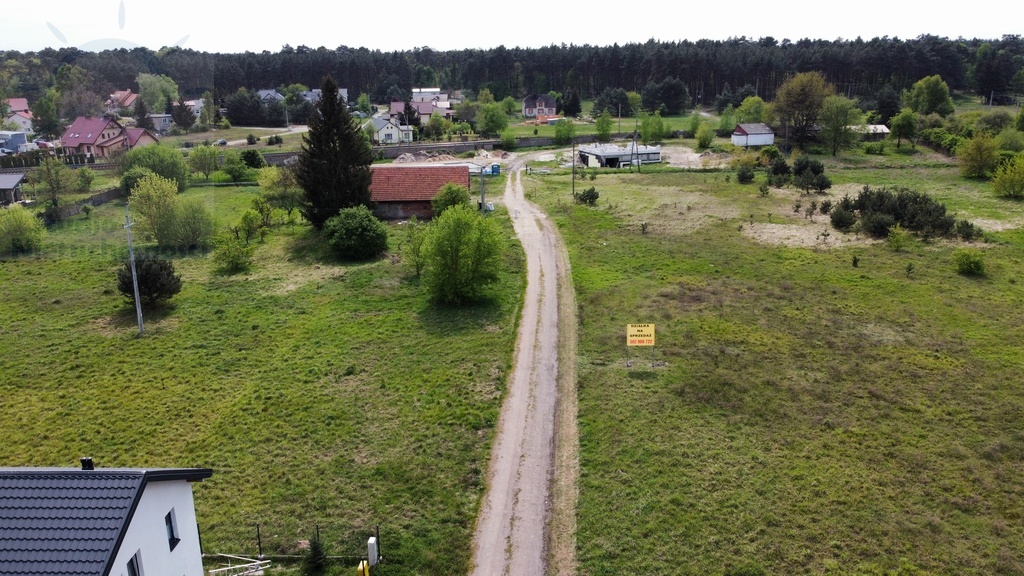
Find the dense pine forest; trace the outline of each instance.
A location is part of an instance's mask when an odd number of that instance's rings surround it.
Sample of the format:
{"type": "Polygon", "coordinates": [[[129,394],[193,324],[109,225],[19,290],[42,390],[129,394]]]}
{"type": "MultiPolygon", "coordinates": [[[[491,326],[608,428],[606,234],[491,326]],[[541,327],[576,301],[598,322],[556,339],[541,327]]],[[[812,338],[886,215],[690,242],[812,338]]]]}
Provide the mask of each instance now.
{"type": "Polygon", "coordinates": [[[362,92],[382,102],[420,85],[475,92],[487,87],[496,98],[552,91],[575,93],[592,98],[608,87],[639,91],[649,84],[673,77],[682,81],[697,104],[708,103],[724,91],[750,86],[756,94],[768,100],[787,77],[798,72],[819,71],[845,95],[869,100],[885,86],[901,91],[925,76],[940,75],[951,89],[1007,100],[1024,92],[1024,41],[1018,34],[997,39],[952,39],[926,35],[913,39],[883,38],[829,41],[804,39],[794,42],[772,38],[658,42],[605,46],[552,45],[540,48],[499,48],[439,51],[428,48],[394,52],[340,46],[334,49],[284,46],[279,52],[214,54],[176,47],[153,50],[142,48],[87,52],[75,48],[45,49],[38,52],[3,52],[0,89],[5,96],[24,96],[33,102],[60,81],[59,68],[69,64],[88,73],[93,93],[107,94],[116,89],[132,88],[139,73],[162,74],[174,79],[185,98],[194,98],[209,90],[219,101],[242,87],[259,88],[293,85],[319,86],[324,75],[331,74],[353,99],[362,92]]]}

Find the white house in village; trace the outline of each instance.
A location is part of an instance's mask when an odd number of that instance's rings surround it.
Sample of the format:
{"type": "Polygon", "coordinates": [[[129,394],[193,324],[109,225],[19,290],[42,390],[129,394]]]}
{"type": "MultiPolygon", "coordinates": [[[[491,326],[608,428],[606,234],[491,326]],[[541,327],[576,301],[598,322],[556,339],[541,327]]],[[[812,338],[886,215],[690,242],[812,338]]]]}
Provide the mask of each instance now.
{"type": "Polygon", "coordinates": [[[413,128],[410,126],[401,126],[390,119],[380,118],[372,118],[362,126],[373,125],[374,135],[373,139],[375,144],[387,144],[408,143],[413,141],[413,128]]]}
{"type": "Polygon", "coordinates": [[[736,146],[741,146],[745,147],[754,146],[765,146],[774,144],[774,131],[764,123],[755,123],[753,124],[738,124],[735,129],[731,137],[731,143],[736,146]]]}
{"type": "Polygon", "coordinates": [[[82,469],[54,468],[0,468],[0,574],[93,574],[100,576],[203,576],[202,555],[191,484],[212,477],[211,469],[92,469],[91,459],[83,459],[82,469]]]}

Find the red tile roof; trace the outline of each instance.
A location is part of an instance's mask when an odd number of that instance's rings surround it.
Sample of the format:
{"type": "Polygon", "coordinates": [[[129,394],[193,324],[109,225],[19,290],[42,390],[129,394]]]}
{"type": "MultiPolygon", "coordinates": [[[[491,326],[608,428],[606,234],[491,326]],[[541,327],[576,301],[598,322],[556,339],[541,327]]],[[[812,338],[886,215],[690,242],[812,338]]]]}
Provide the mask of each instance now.
{"type": "Polygon", "coordinates": [[[65,132],[62,138],[63,145],[68,148],[75,147],[84,144],[97,145],[103,132],[111,123],[119,133],[124,130],[117,122],[108,117],[78,117],[65,132]]]}
{"type": "Polygon", "coordinates": [[[469,188],[469,171],[467,166],[418,166],[412,167],[372,166],[371,201],[378,202],[424,201],[432,200],[441,187],[448,183],[454,183],[469,188]]]}
{"type": "Polygon", "coordinates": [[[133,106],[139,95],[129,90],[115,91],[111,96],[109,102],[110,105],[117,107],[129,108],[133,106]]]}
{"type": "Polygon", "coordinates": [[[6,102],[10,113],[19,112],[27,112],[30,108],[26,98],[9,98],[6,102]]]}
{"type": "Polygon", "coordinates": [[[128,139],[129,148],[134,148],[138,143],[140,139],[143,135],[147,134],[154,142],[158,141],[157,137],[151,132],[143,128],[125,128],[125,132],[128,139]]]}

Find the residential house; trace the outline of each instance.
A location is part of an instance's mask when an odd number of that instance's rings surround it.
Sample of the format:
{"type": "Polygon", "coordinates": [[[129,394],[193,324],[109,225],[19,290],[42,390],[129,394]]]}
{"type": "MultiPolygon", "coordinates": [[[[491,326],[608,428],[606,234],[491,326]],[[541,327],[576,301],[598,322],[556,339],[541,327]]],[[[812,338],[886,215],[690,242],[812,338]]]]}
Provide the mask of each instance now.
{"type": "Polygon", "coordinates": [[[173,122],[173,117],[171,114],[161,113],[157,113],[153,114],[148,114],[147,117],[152,120],[155,132],[160,133],[164,133],[170,129],[173,122]]]}
{"type": "Polygon", "coordinates": [[[31,111],[27,99],[27,98],[10,98],[5,100],[5,104],[7,105],[7,114],[13,114],[19,112],[23,112],[27,113],[31,111]]]}
{"type": "Polygon", "coordinates": [[[383,219],[404,219],[415,216],[424,220],[433,216],[432,200],[444,185],[452,183],[469,188],[469,170],[466,165],[448,166],[381,166],[371,166],[372,179],[370,188],[374,214],[383,219]]]}
{"type": "Polygon", "coordinates": [[[65,152],[92,155],[96,157],[107,157],[118,152],[129,149],[137,145],[143,146],[157,142],[152,132],[145,131],[146,135],[138,134],[134,137],[135,144],[131,143],[129,133],[119,122],[108,116],[100,117],[78,117],[65,132],[61,139],[65,152]]]}
{"type": "Polygon", "coordinates": [[[194,116],[198,118],[201,114],[202,111],[205,104],[202,99],[196,99],[194,100],[190,100],[184,101],[185,106],[189,106],[194,116]]]}
{"type": "Polygon", "coordinates": [[[23,131],[28,132],[32,132],[32,113],[29,111],[17,111],[19,112],[14,112],[4,119],[5,122],[15,124],[23,131]]]}
{"type": "Polygon", "coordinates": [[[267,102],[274,101],[283,102],[285,97],[281,94],[275,89],[261,89],[257,91],[257,94],[262,101],[267,102]]]}
{"type": "Polygon", "coordinates": [[[738,124],[735,129],[731,137],[731,143],[736,146],[741,146],[745,147],[754,146],[765,146],[774,144],[774,131],[764,123],[754,123],[752,124],[738,124]]]}
{"type": "Polygon", "coordinates": [[[58,468],[0,468],[0,574],[131,576],[203,576],[202,555],[191,484],[211,477],[212,469],[93,469],[91,459],[83,458],[82,469],[58,468]]]}
{"type": "Polygon", "coordinates": [[[25,175],[21,173],[16,174],[0,174],[0,205],[4,205],[21,201],[21,185],[24,179],[25,175]]]}
{"type": "MultiPolygon", "coordinates": [[[[304,91],[300,92],[301,97],[312,104],[318,103],[322,95],[322,89],[314,89],[312,90],[304,91]]],[[[348,103],[347,93],[347,89],[339,89],[339,93],[344,103],[348,103]]]]}
{"type": "MultiPolygon", "coordinates": [[[[451,119],[454,113],[453,109],[439,107],[435,101],[413,101],[408,103],[418,114],[422,125],[426,124],[432,114],[437,113],[444,118],[451,119]]],[[[392,120],[398,122],[400,118],[404,117],[406,103],[401,101],[394,101],[390,103],[390,109],[389,113],[392,120]]]]}
{"type": "Polygon", "coordinates": [[[413,141],[414,130],[413,127],[400,125],[396,122],[389,119],[381,118],[372,118],[363,126],[372,125],[374,130],[374,135],[373,139],[375,144],[387,144],[408,143],[413,141]]]}
{"type": "Polygon", "coordinates": [[[148,130],[143,128],[133,127],[127,127],[125,130],[128,148],[131,149],[142,146],[142,147],[159,143],[157,136],[148,130]]]}
{"type": "MultiPolygon", "coordinates": [[[[442,99],[442,93],[440,88],[434,87],[430,87],[426,88],[412,88],[412,101],[416,102],[417,101],[441,101],[442,99]]],[[[447,96],[445,93],[443,100],[447,100],[447,96]]]]}
{"type": "Polygon", "coordinates": [[[522,104],[522,114],[524,118],[533,118],[556,115],[556,102],[554,98],[548,94],[531,94],[524,98],[522,104]]]}
{"type": "Polygon", "coordinates": [[[132,113],[134,110],[135,103],[139,97],[139,94],[133,93],[131,89],[116,91],[111,94],[106,104],[106,109],[107,113],[112,115],[117,114],[123,110],[132,113]]]}

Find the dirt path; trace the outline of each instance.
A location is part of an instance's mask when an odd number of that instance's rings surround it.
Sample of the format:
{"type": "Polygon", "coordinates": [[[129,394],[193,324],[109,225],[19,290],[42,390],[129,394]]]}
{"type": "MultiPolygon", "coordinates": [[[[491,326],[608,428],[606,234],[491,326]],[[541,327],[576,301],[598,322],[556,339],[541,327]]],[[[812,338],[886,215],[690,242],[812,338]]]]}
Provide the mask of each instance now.
{"type": "Polygon", "coordinates": [[[490,463],[487,486],[473,542],[473,576],[506,576],[574,573],[577,452],[575,380],[575,310],[566,252],[555,227],[540,209],[524,199],[520,170],[527,157],[511,163],[503,199],[527,258],[527,286],[517,340],[514,366],[502,410],[490,463]]]}

